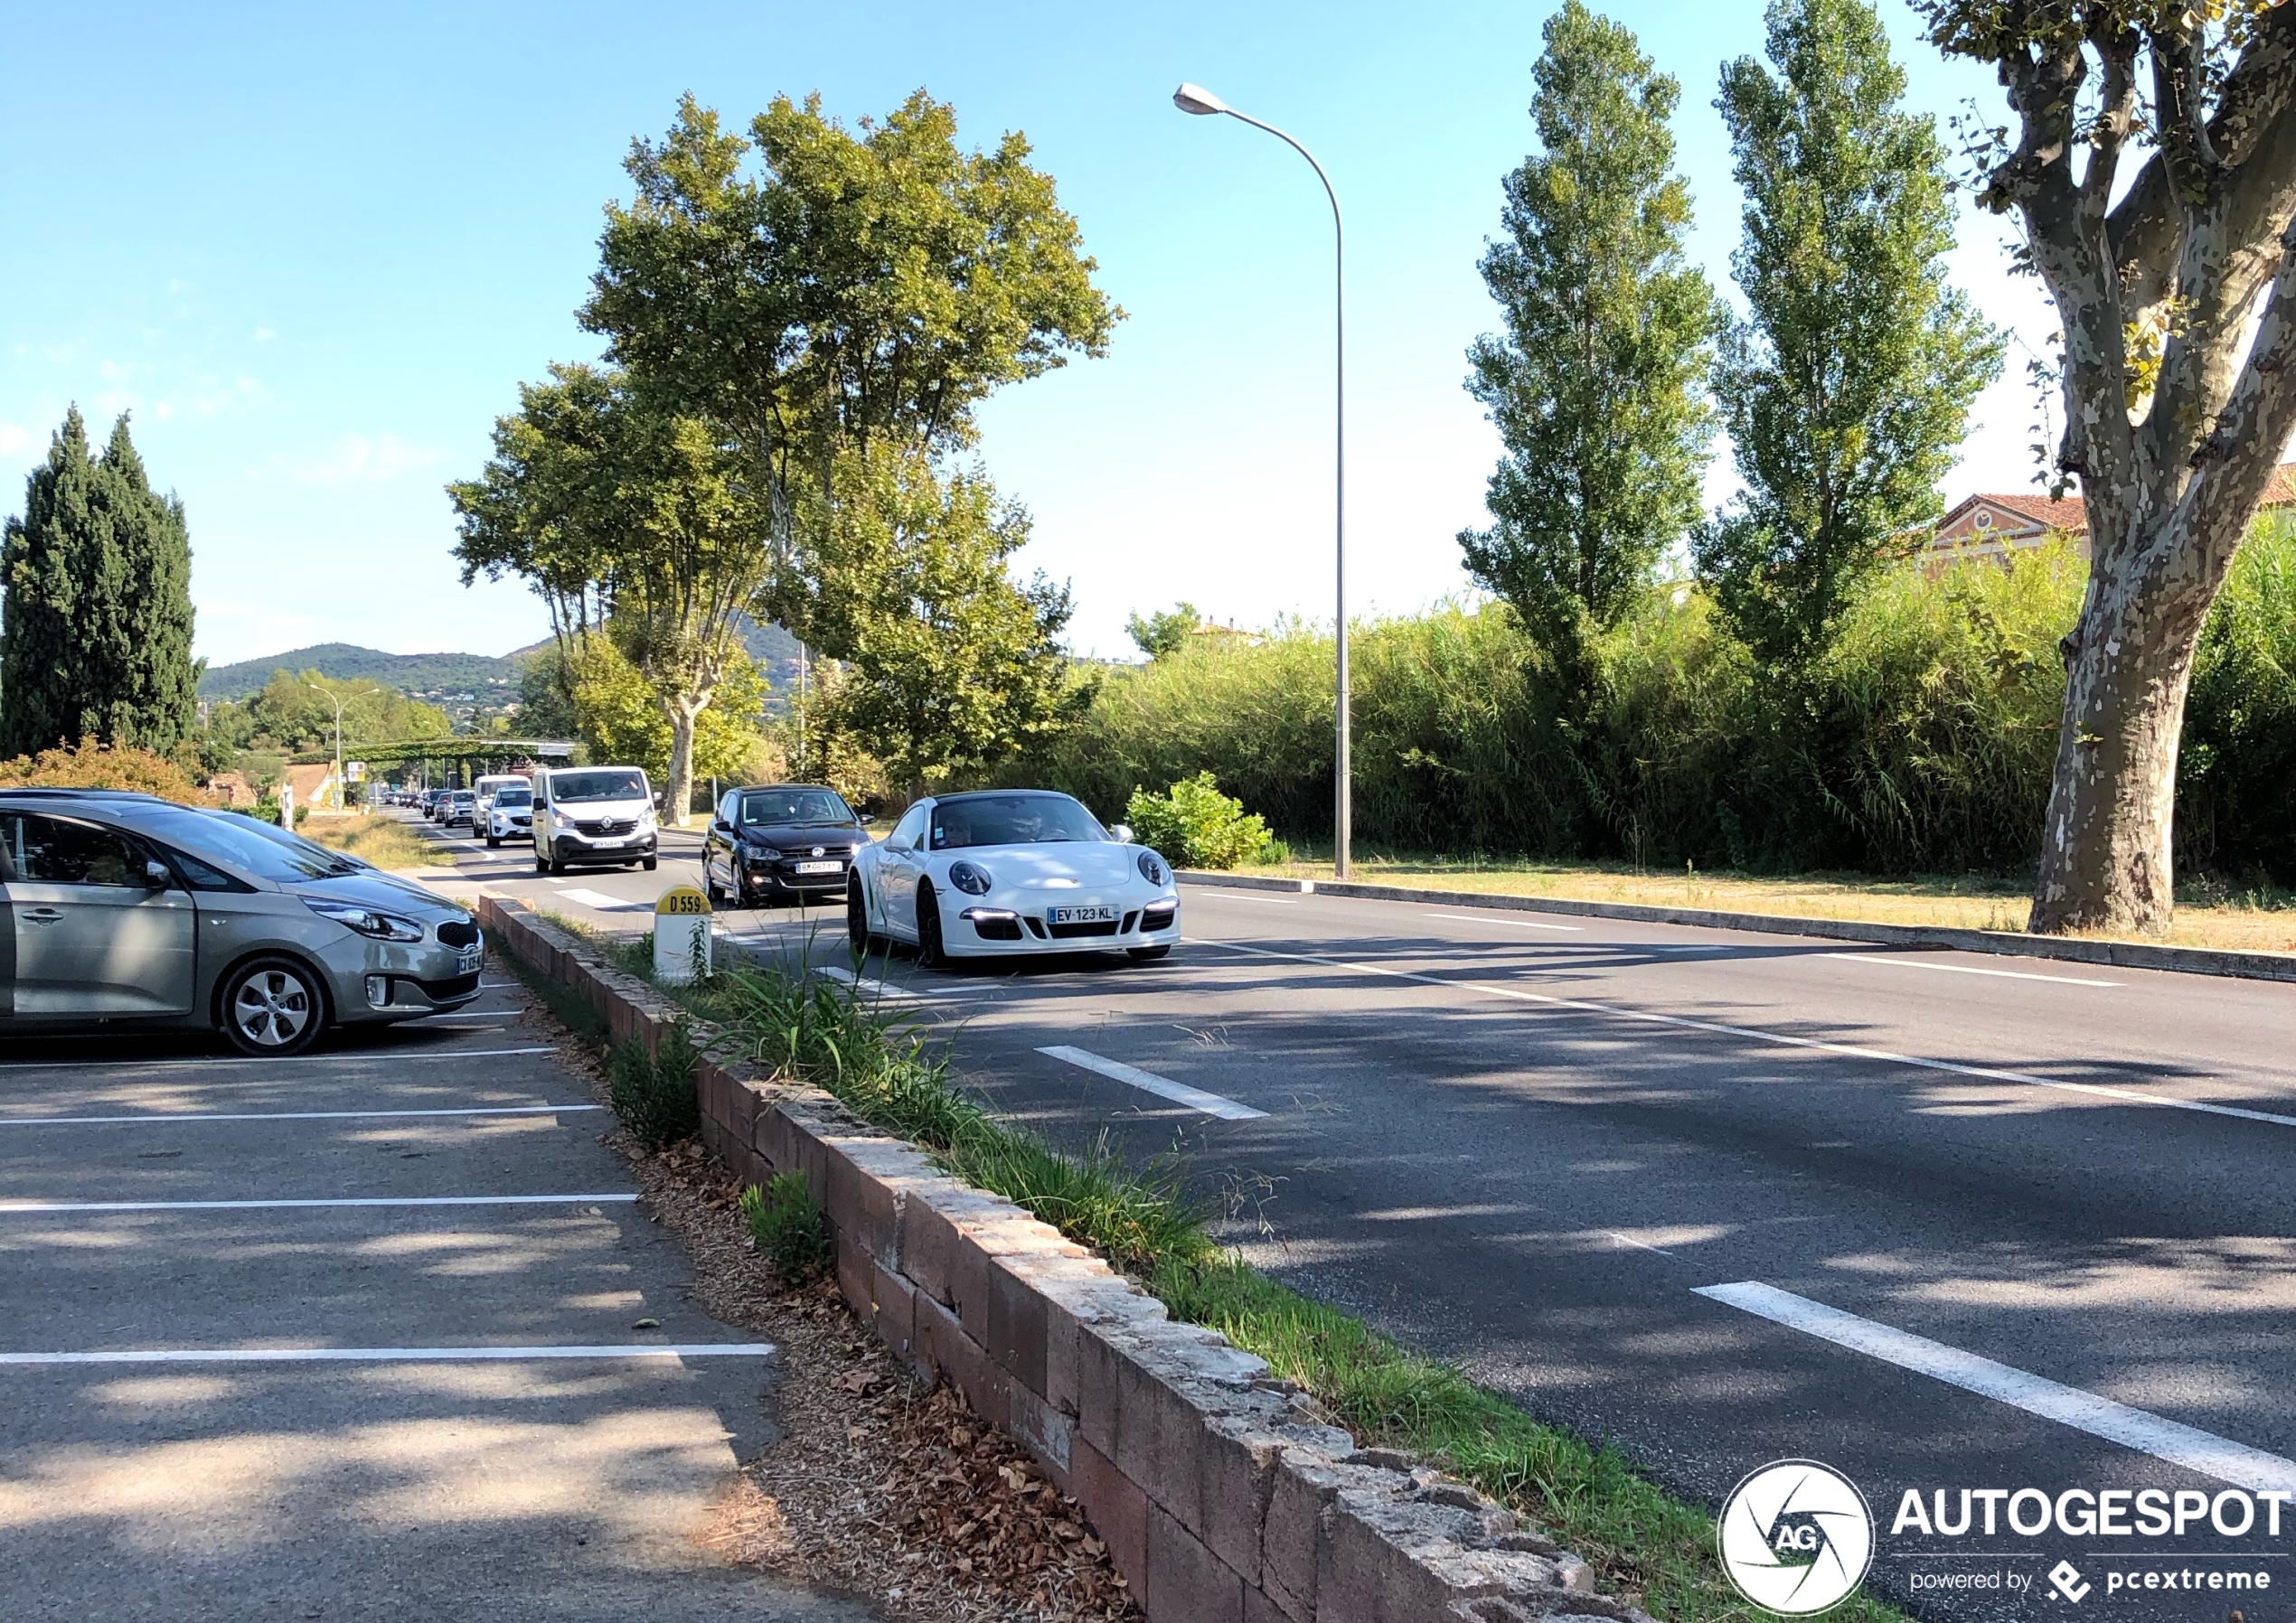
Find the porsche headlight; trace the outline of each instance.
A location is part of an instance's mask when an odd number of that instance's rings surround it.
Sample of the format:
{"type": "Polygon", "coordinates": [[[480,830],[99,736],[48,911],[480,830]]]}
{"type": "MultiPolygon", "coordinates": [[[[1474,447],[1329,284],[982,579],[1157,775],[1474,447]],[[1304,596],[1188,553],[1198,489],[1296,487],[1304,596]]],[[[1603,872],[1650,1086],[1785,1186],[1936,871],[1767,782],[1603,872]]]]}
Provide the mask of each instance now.
{"type": "Polygon", "coordinates": [[[423,927],[410,920],[351,903],[305,897],[306,905],[315,914],[337,923],[363,936],[381,940],[408,943],[424,940],[423,927]]]}
{"type": "Polygon", "coordinates": [[[1136,865],[1143,877],[1150,884],[1160,887],[1171,882],[1171,872],[1157,854],[1152,850],[1143,850],[1138,856],[1136,865]]]}
{"type": "Polygon", "coordinates": [[[951,885],[968,895],[982,896],[988,894],[993,886],[993,880],[988,872],[970,861],[960,860],[952,865],[948,875],[951,885]]]}

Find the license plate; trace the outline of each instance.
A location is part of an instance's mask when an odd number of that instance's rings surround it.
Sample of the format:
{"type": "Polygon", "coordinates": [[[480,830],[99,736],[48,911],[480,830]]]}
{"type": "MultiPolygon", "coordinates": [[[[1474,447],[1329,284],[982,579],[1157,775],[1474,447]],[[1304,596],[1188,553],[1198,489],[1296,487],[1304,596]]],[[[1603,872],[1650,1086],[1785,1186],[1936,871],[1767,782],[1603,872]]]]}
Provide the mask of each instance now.
{"type": "Polygon", "coordinates": [[[834,860],[809,860],[795,863],[795,872],[800,875],[830,874],[840,872],[843,866],[842,862],[834,860]]]}
{"type": "Polygon", "coordinates": [[[478,971],[481,967],[484,948],[475,947],[461,952],[457,956],[456,964],[458,973],[467,973],[478,971]]]}
{"type": "Polygon", "coordinates": [[[1073,906],[1069,907],[1055,907],[1050,910],[1050,923],[1059,924],[1115,922],[1119,917],[1118,910],[1113,906],[1073,906]]]}
{"type": "Polygon", "coordinates": [[[621,838],[606,838],[598,840],[594,843],[601,849],[620,847],[626,843],[625,840],[621,838]]]}

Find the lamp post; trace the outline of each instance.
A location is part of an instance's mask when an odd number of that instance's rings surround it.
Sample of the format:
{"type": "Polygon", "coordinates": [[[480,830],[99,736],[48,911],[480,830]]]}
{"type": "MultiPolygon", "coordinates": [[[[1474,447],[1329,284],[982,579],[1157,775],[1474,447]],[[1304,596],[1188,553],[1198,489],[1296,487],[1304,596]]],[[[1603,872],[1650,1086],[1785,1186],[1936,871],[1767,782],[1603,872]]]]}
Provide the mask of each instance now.
{"type": "Polygon", "coordinates": [[[1227,115],[1283,140],[1308,162],[1323,185],[1333,213],[1335,238],[1335,521],[1336,691],[1334,821],[1334,877],[1350,877],[1351,841],[1351,780],[1348,619],[1346,604],[1344,533],[1344,232],[1337,194],[1321,164],[1303,144],[1277,127],[1237,111],[1200,86],[1185,82],[1173,93],[1173,103],[1184,112],[1200,116],[1227,115]]]}
{"type": "Polygon", "coordinates": [[[335,711],[334,739],[335,746],[334,754],[335,758],[334,782],[336,810],[343,810],[342,705],[340,698],[329,690],[315,684],[306,682],[305,686],[329,698],[334,704],[335,711]]]}

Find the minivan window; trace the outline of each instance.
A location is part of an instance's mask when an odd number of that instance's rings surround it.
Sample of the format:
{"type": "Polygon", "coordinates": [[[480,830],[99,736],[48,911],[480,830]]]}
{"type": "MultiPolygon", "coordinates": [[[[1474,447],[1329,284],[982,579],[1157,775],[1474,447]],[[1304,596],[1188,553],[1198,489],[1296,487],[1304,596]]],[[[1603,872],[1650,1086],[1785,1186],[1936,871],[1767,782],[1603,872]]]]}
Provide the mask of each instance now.
{"type": "Polygon", "coordinates": [[[155,837],[191,854],[210,858],[276,883],[290,884],[339,877],[364,871],[356,864],[315,843],[234,812],[211,812],[173,806],[138,810],[137,821],[155,837]]]}
{"type": "Polygon", "coordinates": [[[0,813],[0,840],[5,840],[16,877],[27,883],[122,887],[143,883],[145,858],[127,838],[115,830],[66,819],[28,814],[0,813]]]}
{"type": "Polygon", "coordinates": [[[643,774],[635,770],[606,770],[563,772],[553,774],[550,782],[550,797],[556,804],[647,799],[647,791],[643,774]]]}

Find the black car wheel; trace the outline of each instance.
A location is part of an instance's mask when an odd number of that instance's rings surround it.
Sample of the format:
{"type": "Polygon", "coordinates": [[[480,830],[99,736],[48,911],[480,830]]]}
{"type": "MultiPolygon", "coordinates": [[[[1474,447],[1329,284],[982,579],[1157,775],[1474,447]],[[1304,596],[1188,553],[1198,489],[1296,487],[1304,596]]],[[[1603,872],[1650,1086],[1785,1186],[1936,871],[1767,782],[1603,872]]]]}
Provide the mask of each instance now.
{"type": "Polygon", "coordinates": [[[545,874],[550,871],[550,862],[538,851],[534,856],[533,861],[534,870],[537,874],[545,874]]]}
{"type": "Polygon", "coordinates": [[[325,1002],[314,971],[297,961],[282,957],[261,957],[238,967],[228,978],[219,996],[220,1022],[227,1037],[241,1053],[262,1057],[283,1057],[301,1053],[315,1042],[325,1024],[325,1002]]]}
{"type": "Polygon", "coordinates": [[[917,900],[917,962],[921,966],[931,968],[944,967],[949,961],[945,950],[936,901],[929,885],[920,885],[917,900]]]}
{"type": "MultiPolygon", "coordinates": [[[[705,855],[702,867],[704,894],[713,909],[726,904],[728,900],[727,895],[720,887],[705,855]]],[[[737,903],[739,898],[737,892],[733,899],[737,903]]]]}

